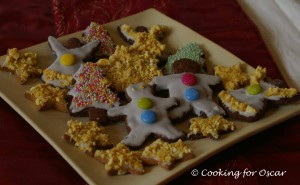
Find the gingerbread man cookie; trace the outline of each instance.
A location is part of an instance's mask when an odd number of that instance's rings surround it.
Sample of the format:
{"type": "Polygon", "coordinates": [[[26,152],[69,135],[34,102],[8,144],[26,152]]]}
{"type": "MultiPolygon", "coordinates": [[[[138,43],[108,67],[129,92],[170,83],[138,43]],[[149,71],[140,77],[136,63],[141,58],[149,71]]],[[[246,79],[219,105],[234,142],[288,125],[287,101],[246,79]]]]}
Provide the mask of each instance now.
{"type": "Polygon", "coordinates": [[[183,73],[179,74],[176,74],[164,76],[156,77],[152,80],[150,84],[156,87],[157,90],[169,89],[169,96],[177,98],[179,101],[179,106],[169,111],[169,117],[173,120],[182,118],[192,110],[198,116],[205,116],[209,117],[216,114],[224,114],[224,110],[216,104],[213,100],[213,92],[210,86],[220,83],[219,77],[212,75],[202,74],[183,73]]]}
{"type": "Polygon", "coordinates": [[[130,129],[129,134],[121,142],[131,147],[139,147],[143,144],[146,139],[150,134],[154,134],[164,139],[172,141],[184,136],[184,133],[176,129],[171,123],[168,117],[167,109],[171,107],[176,105],[177,103],[175,98],[165,98],[155,97],[152,93],[152,88],[143,82],[137,84],[131,85],[126,88],[126,92],[131,101],[126,105],[109,109],[107,114],[110,116],[114,116],[127,115],[127,124],[130,129]]]}
{"type": "Polygon", "coordinates": [[[73,76],[75,73],[83,63],[83,59],[87,57],[87,55],[91,53],[98,45],[99,43],[98,41],[94,41],[80,47],[72,49],[68,49],[61,44],[57,39],[49,35],[48,40],[49,44],[52,49],[55,53],[57,58],[55,60],[48,68],[44,70],[42,77],[42,80],[49,84],[51,84],[58,87],[70,87],[72,84],[73,76]]]}
{"type": "Polygon", "coordinates": [[[252,122],[260,119],[263,115],[267,107],[268,102],[280,104],[290,103],[294,101],[299,100],[299,93],[296,89],[292,88],[283,88],[277,87],[272,84],[265,81],[266,69],[258,66],[253,74],[249,75],[250,81],[250,85],[245,87],[234,90],[224,90],[220,92],[218,96],[221,101],[222,105],[228,114],[237,119],[244,121],[252,122]]]}

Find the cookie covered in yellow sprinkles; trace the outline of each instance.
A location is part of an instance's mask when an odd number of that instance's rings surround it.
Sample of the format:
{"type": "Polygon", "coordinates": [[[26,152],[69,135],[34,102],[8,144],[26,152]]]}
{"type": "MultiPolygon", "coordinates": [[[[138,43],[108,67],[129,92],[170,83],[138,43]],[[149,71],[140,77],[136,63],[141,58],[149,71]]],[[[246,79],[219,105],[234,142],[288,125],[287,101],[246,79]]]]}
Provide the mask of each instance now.
{"type": "Polygon", "coordinates": [[[105,72],[107,77],[114,85],[117,91],[122,92],[128,86],[135,83],[142,82],[150,83],[153,77],[162,75],[162,71],[157,67],[159,60],[157,59],[162,53],[165,49],[165,45],[159,42],[157,38],[156,34],[160,34],[166,27],[158,25],[151,27],[149,33],[145,32],[136,34],[128,28],[128,33],[134,36],[135,40],[135,43],[129,47],[125,46],[118,45],[114,53],[107,59],[101,59],[97,62],[102,68],[105,72]]]}

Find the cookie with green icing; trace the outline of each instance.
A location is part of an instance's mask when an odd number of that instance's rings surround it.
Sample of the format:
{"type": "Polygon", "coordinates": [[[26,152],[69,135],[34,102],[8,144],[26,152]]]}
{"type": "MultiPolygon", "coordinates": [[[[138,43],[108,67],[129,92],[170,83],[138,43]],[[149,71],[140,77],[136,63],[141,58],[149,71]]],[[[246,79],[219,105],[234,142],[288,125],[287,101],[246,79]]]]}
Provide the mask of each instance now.
{"type": "Polygon", "coordinates": [[[178,73],[176,71],[184,72],[201,73],[205,72],[205,68],[206,68],[205,64],[204,53],[203,51],[197,43],[188,43],[177,51],[174,55],[170,55],[167,60],[167,62],[165,66],[165,73],[169,74],[176,73],[178,73]]]}

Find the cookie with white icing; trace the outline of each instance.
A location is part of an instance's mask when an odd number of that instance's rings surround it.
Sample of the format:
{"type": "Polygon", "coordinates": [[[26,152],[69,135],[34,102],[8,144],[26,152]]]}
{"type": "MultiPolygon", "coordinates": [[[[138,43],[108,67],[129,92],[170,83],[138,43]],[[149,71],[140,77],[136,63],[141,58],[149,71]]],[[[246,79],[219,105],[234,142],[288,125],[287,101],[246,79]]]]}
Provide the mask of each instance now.
{"type": "Polygon", "coordinates": [[[174,108],[169,111],[169,117],[173,120],[177,120],[183,118],[191,112],[199,116],[209,117],[216,114],[225,114],[224,110],[214,102],[213,97],[213,92],[210,86],[216,85],[220,83],[219,77],[213,75],[203,74],[182,73],[178,74],[174,74],[165,76],[156,77],[152,80],[150,84],[156,87],[157,91],[167,89],[169,92],[169,97],[173,97],[179,99],[179,106],[174,108]]]}
{"type": "Polygon", "coordinates": [[[226,110],[227,114],[234,118],[244,121],[251,122],[255,121],[261,118],[264,114],[267,108],[268,103],[271,102],[279,104],[285,104],[293,102],[299,100],[299,93],[296,89],[292,88],[284,88],[278,87],[272,84],[265,81],[266,69],[258,66],[253,74],[249,75],[250,79],[250,84],[246,87],[241,88],[234,90],[225,90],[221,91],[218,95],[223,108],[226,110]]]}
{"type": "Polygon", "coordinates": [[[115,50],[116,45],[114,41],[110,36],[109,32],[107,31],[105,27],[95,22],[91,22],[89,26],[83,31],[82,38],[84,44],[86,44],[94,41],[98,41],[100,44],[100,45],[94,54],[98,57],[102,58],[106,58],[113,54],[115,50]]]}
{"type": "Polygon", "coordinates": [[[68,49],[61,44],[57,39],[49,35],[48,39],[49,45],[56,55],[56,59],[55,60],[48,68],[44,70],[42,77],[42,80],[47,83],[58,87],[67,88],[71,87],[71,86],[73,82],[73,76],[79,68],[83,63],[83,59],[84,59],[97,47],[99,43],[98,41],[94,41],[82,46],[78,48],[70,49],[68,49]]]}
{"type": "Polygon", "coordinates": [[[183,132],[176,129],[171,123],[168,117],[167,109],[177,105],[177,99],[172,97],[168,98],[163,98],[157,97],[152,94],[152,88],[144,82],[134,84],[127,87],[126,90],[127,95],[131,100],[128,104],[119,107],[115,107],[108,110],[108,116],[115,116],[126,115],[126,121],[129,128],[129,134],[121,141],[126,145],[134,148],[142,146],[142,145],[149,136],[153,134],[165,140],[170,141],[174,141],[185,136],[183,132]]]}
{"type": "Polygon", "coordinates": [[[274,87],[270,87],[265,93],[265,95],[269,102],[270,102],[277,105],[281,105],[288,104],[298,101],[300,98],[300,92],[296,90],[298,89],[292,88],[283,88],[275,86],[274,87]]]}
{"type": "Polygon", "coordinates": [[[119,99],[116,93],[111,90],[112,85],[110,81],[104,76],[104,73],[100,67],[95,63],[88,62],[83,64],[75,74],[74,78],[76,82],[73,87],[68,93],[72,98],[69,109],[72,114],[80,113],[86,109],[88,109],[91,122],[92,121],[96,121],[99,123],[104,124],[108,122],[108,119],[106,115],[106,111],[111,108],[115,106],[119,106],[119,99]],[[92,114],[89,113],[92,111],[92,114]],[[91,107],[91,111],[89,110],[91,107]],[[97,114],[94,113],[97,112],[97,114]]]}

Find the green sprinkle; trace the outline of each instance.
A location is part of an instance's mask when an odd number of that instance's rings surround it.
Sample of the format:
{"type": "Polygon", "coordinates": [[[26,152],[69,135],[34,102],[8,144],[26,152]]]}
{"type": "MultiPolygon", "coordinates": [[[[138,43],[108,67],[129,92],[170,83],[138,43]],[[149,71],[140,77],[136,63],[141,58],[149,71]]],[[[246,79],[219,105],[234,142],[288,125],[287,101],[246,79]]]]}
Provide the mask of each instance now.
{"type": "Polygon", "coordinates": [[[198,63],[202,66],[204,65],[204,58],[202,58],[203,54],[203,50],[201,49],[197,43],[188,43],[188,44],[181,48],[176,52],[176,54],[169,56],[168,59],[167,63],[165,67],[168,73],[171,73],[172,69],[172,66],[174,62],[184,58],[192,60],[198,63]]]}

